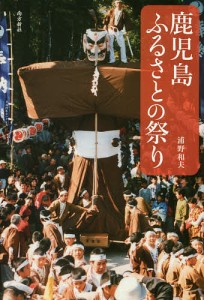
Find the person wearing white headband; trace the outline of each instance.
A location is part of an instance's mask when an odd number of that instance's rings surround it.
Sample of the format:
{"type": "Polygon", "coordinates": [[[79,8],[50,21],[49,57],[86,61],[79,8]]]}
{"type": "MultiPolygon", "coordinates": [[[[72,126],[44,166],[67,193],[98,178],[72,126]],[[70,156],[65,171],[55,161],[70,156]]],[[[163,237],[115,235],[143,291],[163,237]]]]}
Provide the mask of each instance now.
{"type": "Polygon", "coordinates": [[[80,242],[76,241],[72,246],[72,256],[74,257],[75,263],[75,267],[81,267],[87,265],[87,263],[84,257],[84,249],[85,249],[83,244],[80,242]]]}
{"type": "Polygon", "coordinates": [[[171,240],[165,240],[161,245],[162,249],[163,249],[159,256],[158,257],[157,273],[157,277],[165,280],[166,279],[166,275],[169,267],[169,263],[170,261],[171,255],[170,255],[174,246],[174,242],[171,240]]]}
{"type": "Polygon", "coordinates": [[[93,288],[92,284],[86,282],[87,278],[86,271],[82,268],[76,268],[71,272],[72,280],[72,284],[68,286],[64,292],[63,293],[63,299],[77,299],[82,297],[82,293],[91,292],[93,288]]]}
{"type": "Polygon", "coordinates": [[[33,256],[33,262],[31,268],[31,276],[33,280],[34,281],[38,284],[43,294],[46,285],[47,283],[48,277],[50,270],[50,265],[48,261],[47,257],[45,253],[41,248],[38,248],[34,251],[33,256]]]}
{"type": "Polygon", "coordinates": [[[71,255],[67,255],[69,256],[59,258],[54,261],[53,260],[52,268],[54,272],[55,276],[58,281],[59,279],[60,281],[59,274],[64,266],[70,266],[71,270],[69,273],[71,272],[74,267],[74,259],[71,255]]]}
{"type": "Polygon", "coordinates": [[[164,234],[161,227],[157,225],[153,225],[152,227],[156,234],[157,239],[156,240],[156,244],[159,248],[160,247],[163,241],[162,235],[164,234]]]}
{"type": "Polygon", "coordinates": [[[174,241],[174,243],[178,242],[179,238],[178,234],[175,232],[168,232],[167,235],[167,240],[171,240],[170,239],[174,241]]]}
{"type": "Polygon", "coordinates": [[[156,272],[158,257],[158,248],[156,245],[156,233],[153,231],[147,231],[145,235],[145,237],[146,241],[137,249],[136,254],[134,259],[135,261],[135,270],[136,272],[150,277],[154,277],[156,272]]]}
{"type": "Polygon", "coordinates": [[[32,257],[33,253],[35,250],[36,249],[39,247],[40,242],[43,238],[43,234],[39,231],[35,231],[34,233],[33,231],[32,238],[32,244],[29,245],[29,248],[27,252],[27,257],[29,262],[31,263],[32,261],[32,257]]]}
{"type": "MultiPolygon", "coordinates": [[[[55,275],[57,280],[59,284],[58,283],[58,288],[57,293],[61,295],[62,296],[65,292],[68,286],[72,285],[72,281],[71,277],[72,273],[70,273],[74,270],[74,266],[69,265],[71,264],[66,264],[64,261],[64,265],[58,268],[58,270],[55,270],[55,275]]],[[[60,260],[63,262],[63,259],[60,260]]]]}
{"type": "Polygon", "coordinates": [[[86,190],[85,188],[81,190],[80,195],[80,200],[78,205],[83,207],[86,208],[90,208],[92,206],[92,202],[90,196],[90,195],[87,189],[86,190]]]}
{"type": "Polygon", "coordinates": [[[44,293],[44,289],[35,281],[33,277],[30,277],[31,273],[31,266],[28,260],[24,257],[20,257],[13,263],[15,270],[14,276],[14,280],[17,282],[19,282],[26,278],[31,278],[32,283],[35,285],[35,293],[42,295],[44,293]]]}
{"type": "Polygon", "coordinates": [[[173,293],[174,297],[180,297],[180,296],[182,292],[180,285],[178,283],[180,273],[181,269],[181,259],[184,249],[182,244],[181,243],[177,243],[173,246],[169,263],[169,267],[166,274],[166,280],[173,288],[173,293]]]}
{"type": "Polygon", "coordinates": [[[2,300],[23,300],[28,298],[25,296],[29,295],[30,296],[33,292],[34,290],[28,286],[22,283],[14,281],[8,281],[4,283],[4,287],[5,289],[4,291],[2,300]]]}
{"type": "Polygon", "coordinates": [[[195,238],[191,240],[191,246],[196,250],[198,255],[197,256],[197,261],[195,267],[198,272],[203,276],[204,276],[204,254],[203,239],[198,237],[195,237],[195,238]]]}
{"type": "MultiPolygon", "coordinates": [[[[127,231],[129,231],[129,229],[131,217],[130,209],[128,205],[126,205],[125,208],[125,226],[127,231]]],[[[126,203],[128,202],[128,200],[132,199],[136,196],[129,190],[125,190],[123,193],[123,197],[126,203]]]]}
{"type": "Polygon", "coordinates": [[[107,271],[107,260],[106,255],[103,249],[101,248],[96,248],[92,250],[90,254],[90,265],[88,266],[84,266],[85,271],[86,269],[87,275],[87,282],[88,282],[94,285],[94,290],[96,290],[96,288],[100,286],[101,280],[102,275],[107,271]]]}
{"type": "Polygon", "coordinates": [[[199,255],[202,256],[202,258],[204,258],[203,239],[198,237],[196,237],[191,240],[191,246],[197,251],[198,257],[199,255]]]}
{"type": "Polygon", "coordinates": [[[64,241],[66,246],[65,247],[63,254],[63,256],[70,255],[72,255],[72,246],[76,239],[76,236],[74,232],[65,232],[64,235],[64,241]]]}
{"type": "Polygon", "coordinates": [[[111,270],[112,271],[106,272],[102,275],[101,282],[100,286],[97,288],[96,293],[94,300],[99,300],[106,299],[115,300],[115,299],[114,295],[120,281],[123,277],[122,275],[118,275],[115,271],[111,270]]]}
{"type": "Polygon", "coordinates": [[[13,272],[12,272],[10,267],[15,259],[21,255],[18,254],[22,251],[22,246],[20,242],[20,233],[18,228],[20,224],[21,220],[21,216],[18,214],[13,214],[10,221],[11,222],[9,226],[2,231],[1,237],[3,238],[3,242],[2,244],[4,248],[3,253],[5,253],[5,257],[3,262],[1,264],[1,279],[2,283],[6,281],[9,281],[13,279],[13,272]]]}
{"type": "Polygon", "coordinates": [[[134,197],[130,199],[129,199],[126,204],[126,208],[124,209],[128,208],[130,215],[129,232],[128,231],[129,237],[132,233],[137,232],[145,232],[151,229],[151,227],[148,222],[148,220],[146,216],[146,212],[142,209],[144,208],[142,203],[145,200],[140,197],[134,198],[134,197]],[[139,201],[140,205],[138,205],[138,201],[139,201]],[[141,207],[139,208],[138,206],[139,206],[141,207]]]}
{"type": "MultiPolygon", "coordinates": [[[[62,239],[62,232],[59,230],[61,229],[59,225],[53,221],[51,219],[50,211],[48,210],[42,210],[40,213],[40,219],[43,225],[43,229],[44,237],[50,239],[51,243],[51,247],[50,252],[54,253],[56,248],[61,249],[61,248],[64,249],[64,243],[62,239]]],[[[60,251],[58,254],[58,257],[63,254],[60,251]]]]}
{"type": "Polygon", "coordinates": [[[60,192],[62,190],[68,190],[70,183],[70,177],[68,173],[66,172],[65,171],[64,167],[62,166],[58,166],[57,169],[57,175],[54,176],[54,182],[57,188],[58,192],[60,192]]]}
{"type": "Polygon", "coordinates": [[[189,246],[184,249],[183,255],[183,259],[182,259],[184,264],[181,270],[179,279],[179,283],[181,287],[183,290],[183,294],[182,299],[185,300],[197,299],[201,299],[199,290],[204,291],[204,280],[203,276],[199,274],[197,270],[194,267],[196,263],[197,259],[197,253],[195,249],[190,246],[189,246]]]}
{"type": "Polygon", "coordinates": [[[26,257],[20,257],[15,260],[13,264],[15,269],[14,279],[17,281],[23,280],[22,279],[30,276],[30,264],[28,260],[27,261],[26,257]]]}
{"type": "Polygon", "coordinates": [[[85,208],[79,206],[68,202],[68,192],[65,190],[60,192],[59,197],[59,198],[53,201],[48,210],[51,212],[51,219],[61,227],[63,231],[66,231],[68,227],[70,228],[76,226],[77,222],[77,216],[79,220],[80,219],[82,214],[86,214],[86,211],[89,212],[89,210],[85,208]]]}

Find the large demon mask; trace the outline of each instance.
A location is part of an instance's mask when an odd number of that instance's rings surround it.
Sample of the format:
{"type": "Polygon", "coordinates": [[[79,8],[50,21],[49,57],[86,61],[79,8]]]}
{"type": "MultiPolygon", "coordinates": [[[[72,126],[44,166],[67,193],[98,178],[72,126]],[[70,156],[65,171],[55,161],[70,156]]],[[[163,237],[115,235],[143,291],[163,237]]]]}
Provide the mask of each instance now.
{"type": "Polygon", "coordinates": [[[108,35],[106,30],[96,30],[96,31],[89,29],[87,29],[86,32],[83,37],[83,45],[84,51],[87,55],[88,59],[91,61],[95,61],[95,62],[104,60],[106,56],[106,52],[109,51],[109,40],[108,35]]]}

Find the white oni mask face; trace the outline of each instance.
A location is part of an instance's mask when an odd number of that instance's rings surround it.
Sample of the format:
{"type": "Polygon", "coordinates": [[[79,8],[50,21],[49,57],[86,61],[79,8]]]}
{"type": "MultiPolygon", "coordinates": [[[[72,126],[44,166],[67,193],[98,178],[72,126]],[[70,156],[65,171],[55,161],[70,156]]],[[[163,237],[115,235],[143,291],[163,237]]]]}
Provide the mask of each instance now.
{"type": "Polygon", "coordinates": [[[87,55],[88,59],[91,61],[102,61],[104,60],[106,56],[106,52],[109,51],[109,40],[108,35],[106,30],[102,30],[94,31],[90,29],[87,29],[86,32],[83,37],[83,45],[84,51],[87,55]]]}

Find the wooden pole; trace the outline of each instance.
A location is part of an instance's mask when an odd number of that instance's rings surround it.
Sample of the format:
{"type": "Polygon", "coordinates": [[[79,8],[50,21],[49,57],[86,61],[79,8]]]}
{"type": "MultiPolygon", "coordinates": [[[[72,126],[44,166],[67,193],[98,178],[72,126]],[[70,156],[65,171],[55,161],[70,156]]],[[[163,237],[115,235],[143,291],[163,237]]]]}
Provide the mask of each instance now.
{"type": "Polygon", "coordinates": [[[98,166],[97,162],[98,156],[98,115],[99,114],[95,113],[95,153],[94,164],[93,181],[93,194],[96,195],[98,194],[98,166]]]}
{"type": "MultiPolygon", "coordinates": [[[[10,40],[10,45],[9,43],[10,49],[10,74],[9,72],[10,78],[10,128],[13,130],[14,111],[14,92],[13,75],[13,45],[12,30],[11,13],[10,11],[9,13],[9,22],[10,40]]],[[[13,138],[12,138],[11,142],[11,146],[10,163],[10,167],[11,171],[13,169],[14,153],[14,147],[13,138]]]]}

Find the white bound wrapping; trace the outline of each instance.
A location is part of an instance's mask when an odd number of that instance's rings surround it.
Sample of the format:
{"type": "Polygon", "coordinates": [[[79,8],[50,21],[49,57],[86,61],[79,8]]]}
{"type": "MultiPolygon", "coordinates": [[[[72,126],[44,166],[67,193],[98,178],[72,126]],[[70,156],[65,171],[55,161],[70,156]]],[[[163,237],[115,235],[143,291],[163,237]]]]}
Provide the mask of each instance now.
{"type": "Polygon", "coordinates": [[[196,257],[199,255],[196,253],[194,254],[192,254],[188,256],[183,256],[182,259],[182,263],[185,264],[187,260],[191,259],[192,258],[196,257]]]}
{"type": "MultiPolygon", "coordinates": [[[[85,158],[94,159],[95,157],[95,132],[93,131],[74,131],[73,133],[73,137],[75,140],[75,154],[81,156],[85,158]]],[[[111,130],[113,131],[97,132],[98,145],[97,154],[98,159],[99,158],[105,158],[113,156],[118,154],[119,146],[118,147],[114,147],[112,146],[112,142],[113,138],[119,138],[119,130],[111,130]]]]}
{"type": "Polygon", "coordinates": [[[79,248],[83,250],[84,250],[84,246],[81,244],[73,244],[72,247],[73,250],[77,248],[79,248]]]}
{"type": "Polygon", "coordinates": [[[91,255],[90,256],[90,261],[97,261],[106,260],[106,255],[104,254],[93,254],[91,255]]]}
{"type": "Polygon", "coordinates": [[[18,271],[25,267],[25,266],[29,264],[28,260],[24,260],[17,268],[16,271],[18,271]]]}
{"type": "Polygon", "coordinates": [[[62,280],[64,280],[68,279],[71,275],[71,273],[67,274],[61,276],[62,280]]]}
{"type": "Polygon", "coordinates": [[[64,234],[64,238],[75,238],[76,237],[75,234],[71,234],[67,233],[69,234],[64,234]]]}
{"type": "Polygon", "coordinates": [[[33,258],[37,259],[41,258],[45,258],[47,256],[45,254],[43,255],[34,254],[33,257],[33,258]]]}
{"type": "Polygon", "coordinates": [[[10,288],[12,287],[24,292],[29,295],[31,295],[33,293],[34,289],[29,287],[29,286],[26,285],[19,282],[17,282],[14,280],[10,281],[8,281],[4,282],[3,286],[5,287],[3,288],[10,288]]]}
{"type": "Polygon", "coordinates": [[[72,281],[75,282],[83,281],[87,279],[87,276],[85,274],[83,277],[82,275],[80,279],[73,279],[72,277],[72,281]]]}
{"type": "Polygon", "coordinates": [[[174,254],[175,257],[177,257],[182,254],[183,254],[184,250],[184,248],[181,249],[175,253],[174,254]]]}

